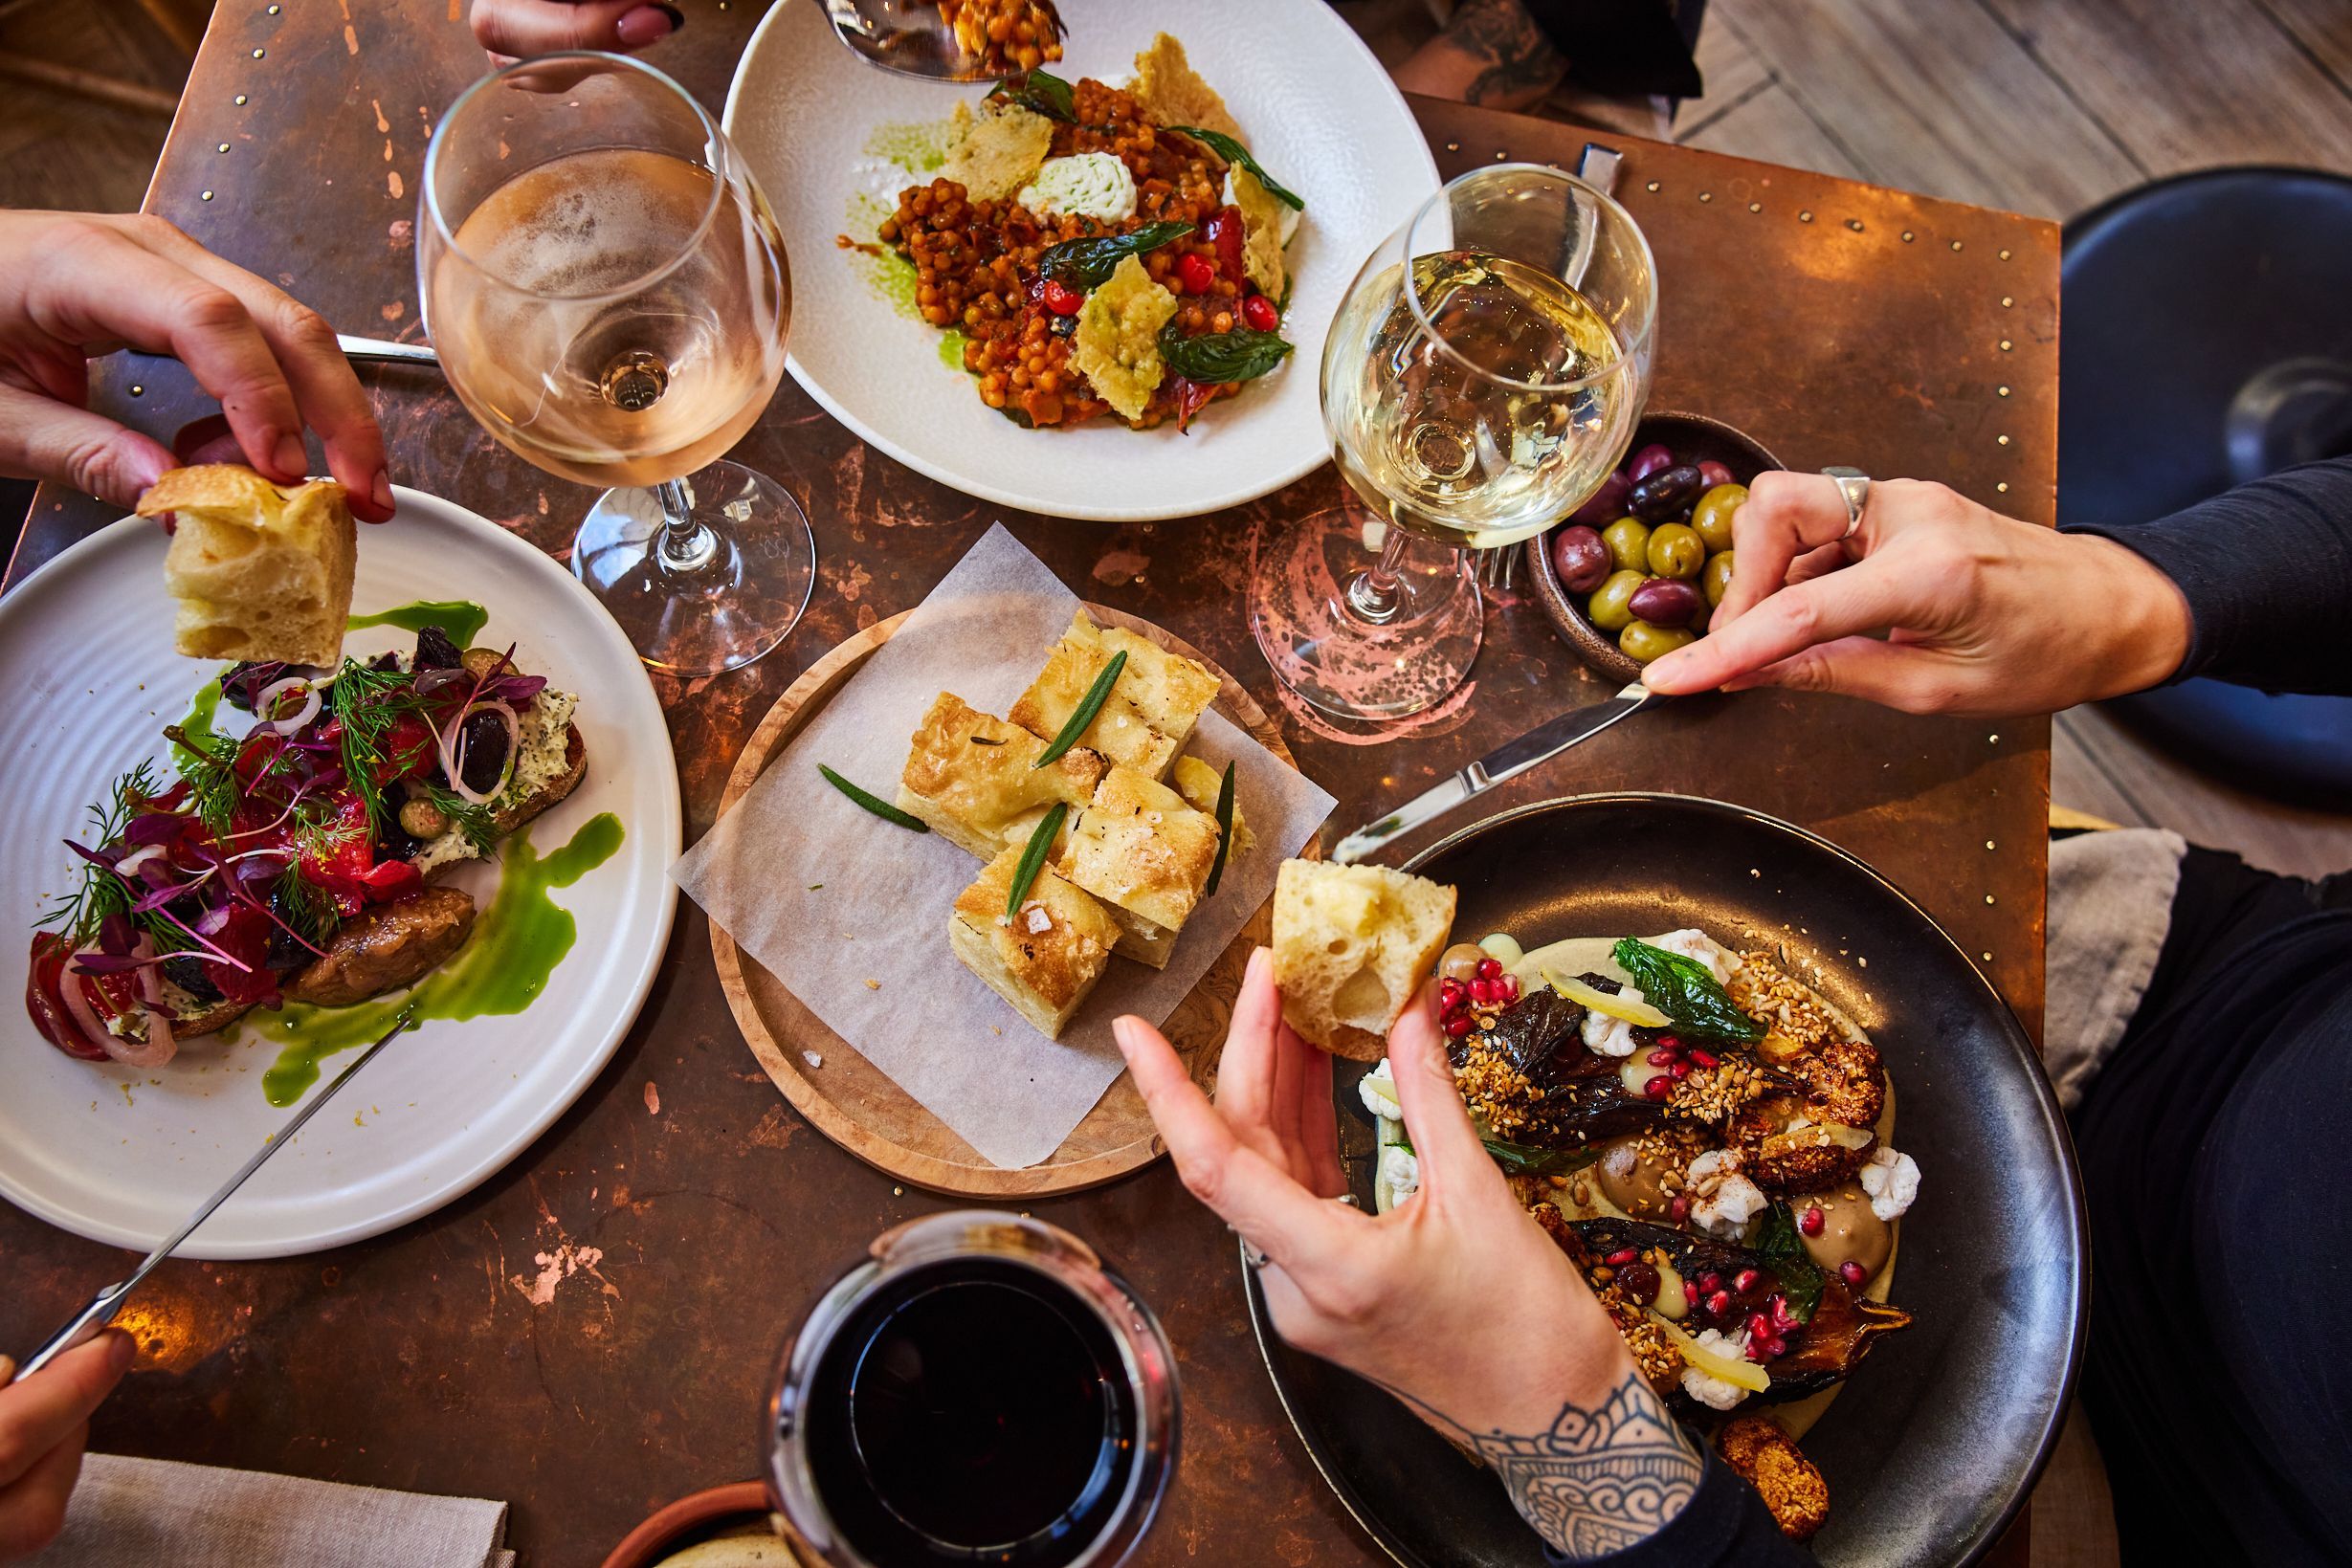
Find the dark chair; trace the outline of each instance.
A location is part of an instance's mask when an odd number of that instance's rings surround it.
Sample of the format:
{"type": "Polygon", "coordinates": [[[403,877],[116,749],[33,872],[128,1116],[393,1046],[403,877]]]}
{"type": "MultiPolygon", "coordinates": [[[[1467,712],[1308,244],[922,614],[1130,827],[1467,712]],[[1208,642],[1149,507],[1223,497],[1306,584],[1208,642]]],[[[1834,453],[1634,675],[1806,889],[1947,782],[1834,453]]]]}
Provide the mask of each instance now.
{"type": "MultiPolygon", "coordinates": [[[[2302,462],[2352,453],[2352,178],[2310,170],[2253,166],[2186,173],[2123,193],[2073,220],[2064,231],[2058,501],[2063,521],[2137,521],[2157,518],[2245,481],[2302,462]]],[[[2341,807],[2352,801],[2352,699],[2274,695],[2195,679],[2109,704],[2133,729],[2187,762],[2242,788],[2341,807]]]]}

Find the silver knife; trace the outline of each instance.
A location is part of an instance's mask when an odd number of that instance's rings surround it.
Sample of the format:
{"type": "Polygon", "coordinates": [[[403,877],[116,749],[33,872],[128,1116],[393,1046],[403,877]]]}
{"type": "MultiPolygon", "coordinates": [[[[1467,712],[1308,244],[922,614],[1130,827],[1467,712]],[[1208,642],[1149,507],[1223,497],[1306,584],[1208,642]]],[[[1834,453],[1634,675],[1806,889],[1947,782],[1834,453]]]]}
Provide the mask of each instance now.
{"type": "Polygon", "coordinates": [[[146,1256],[127,1280],[102,1288],[78,1314],[28,1358],[10,1378],[0,1378],[0,1387],[35,1373],[58,1356],[93,1338],[116,1317],[128,1294],[277,1150],[285,1146],[315,1113],[398,1035],[411,1025],[410,1014],[403,1011],[390,1028],[288,1121],[233,1176],[191,1214],[184,1226],[146,1256]]]}
{"type": "Polygon", "coordinates": [[[1511,740],[1391,812],[1345,836],[1332,852],[1332,860],[1345,865],[1360,861],[1396,838],[1619,722],[1657,697],[1637,680],[1609,700],[1569,711],[1511,740]]]}

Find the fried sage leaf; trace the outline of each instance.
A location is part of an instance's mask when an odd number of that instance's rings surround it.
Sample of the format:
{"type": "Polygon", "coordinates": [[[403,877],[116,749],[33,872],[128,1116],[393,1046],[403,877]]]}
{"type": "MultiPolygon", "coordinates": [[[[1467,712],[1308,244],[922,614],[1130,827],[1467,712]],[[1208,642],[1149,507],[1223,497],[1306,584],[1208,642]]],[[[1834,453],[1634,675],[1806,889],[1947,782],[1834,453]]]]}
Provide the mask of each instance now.
{"type": "Polygon", "coordinates": [[[1691,959],[1627,937],[1616,943],[1611,957],[1631,978],[1649,1005],[1669,1016],[1679,1028],[1713,1038],[1749,1043],[1763,1039],[1766,1030],[1736,1005],[1706,966],[1691,959]]]}
{"type": "Polygon", "coordinates": [[[1305,210],[1303,199],[1276,182],[1255,160],[1240,142],[1220,132],[1200,127],[1175,126],[1169,128],[1206,144],[1228,164],[1236,165],[1248,170],[1269,194],[1298,211],[1305,210]]]}
{"type": "Polygon", "coordinates": [[[1173,320],[1161,331],[1158,342],[1162,359],[1168,370],[1194,382],[1206,384],[1232,383],[1254,379],[1274,370],[1295,347],[1277,333],[1240,328],[1226,332],[1185,337],[1173,320]]]}
{"type": "Polygon", "coordinates": [[[1141,255],[1192,232],[1193,225],[1172,221],[1152,222],[1127,233],[1067,240],[1047,248],[1037,258],[1041,276],[1082,293],[1093,290],[1108,280],[1121,260],[1129,254],[1141,255]]]}

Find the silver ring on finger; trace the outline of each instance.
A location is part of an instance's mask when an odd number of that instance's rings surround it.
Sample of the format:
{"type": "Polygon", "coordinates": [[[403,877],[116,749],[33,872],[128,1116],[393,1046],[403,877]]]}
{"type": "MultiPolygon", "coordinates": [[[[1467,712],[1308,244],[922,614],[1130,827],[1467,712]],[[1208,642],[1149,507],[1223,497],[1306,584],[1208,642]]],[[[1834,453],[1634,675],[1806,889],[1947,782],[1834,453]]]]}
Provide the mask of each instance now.
{"type": "Polygon", "coordinates": [[[1269,1261],[1267,1253],[1229,1225],[1228,1229],[1232,1231],[1239,1239],[1242,1259],[1246,1268],[1253,1270],[1262,1270],[1269,1261]]]}
{"type": "Polygon", "coordinates": [[[1850,539],[1858,529],[1868,500],[1871,479],[1861,470],[1849,466],[1831,466],[1820,472],[1835,481],[1848,513],[1848,524],[1840,540],[1850,539]]]}

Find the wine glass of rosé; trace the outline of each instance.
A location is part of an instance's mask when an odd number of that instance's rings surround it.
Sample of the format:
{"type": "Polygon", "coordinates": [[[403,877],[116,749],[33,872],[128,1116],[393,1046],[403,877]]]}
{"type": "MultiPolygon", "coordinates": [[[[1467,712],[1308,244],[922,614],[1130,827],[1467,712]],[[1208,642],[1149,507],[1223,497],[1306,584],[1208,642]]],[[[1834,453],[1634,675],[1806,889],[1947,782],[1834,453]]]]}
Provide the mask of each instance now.
{"type": "Polygon", "coordinates": [[[1521,541],[1581,506],[1609,475],[1628,445],[1649,390],[1657,294],[1652,252],[1632,218],[1607,194],[1549,166],[1500,164],[1451,181],[1364,262],[1331,325],[1321,364],[1321,411],[1350,503],[1294,522],[1258,551],[1248,596],[1252,629],[1275,674],[1307,703],[1341,718],[1377,722],[1433,707],[1462,684],[1481,645],[1482,601],[1464,546],[1486,549],[1521,541]]]}
{"type": "Polygon", "coordinates": [[[616,618],[649,667],[685,677],[749,664],[782,641],[805,608],[814,573],[813,537],[802,507],[774,480],[722,457],[762,414],[783,374],[791,292],[786,251],[768,205],[738,152],[710,115],[667,75],[637,60],[571,53],[531,59],[487,77],[462,94],[434,129],[425,160],[416,262],[425,326],[453,389],[495,438],[549,474],[607,488],[586,514],[571,554],[574,572],[616,618]]]}

